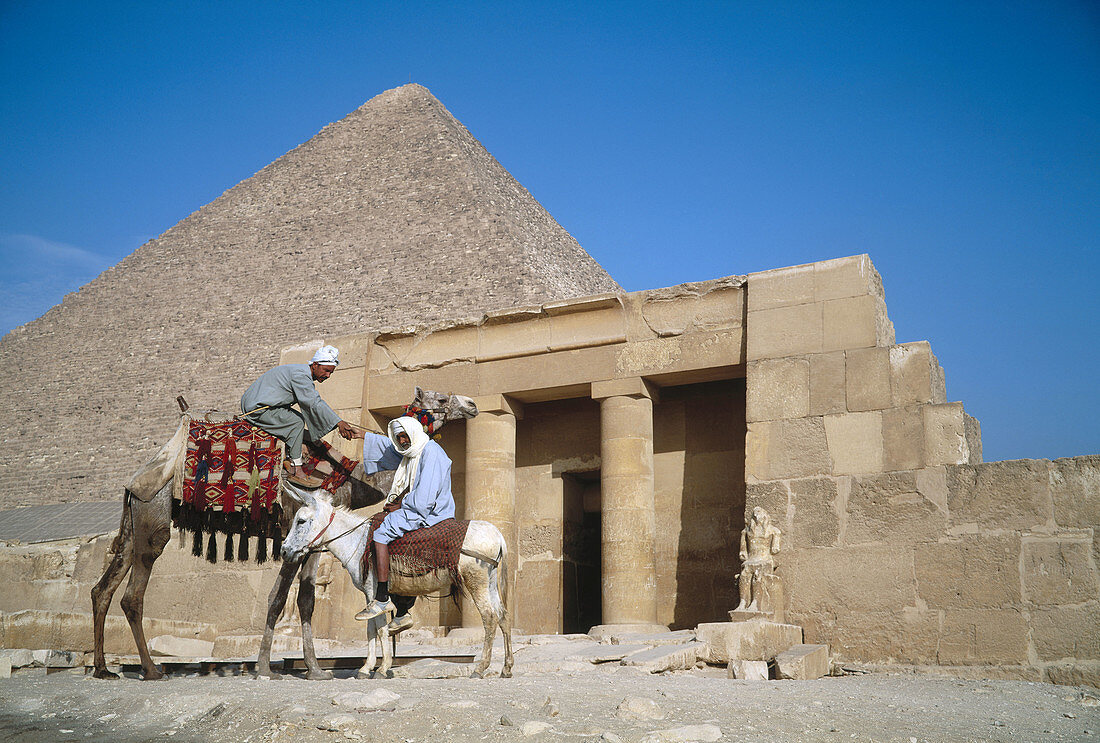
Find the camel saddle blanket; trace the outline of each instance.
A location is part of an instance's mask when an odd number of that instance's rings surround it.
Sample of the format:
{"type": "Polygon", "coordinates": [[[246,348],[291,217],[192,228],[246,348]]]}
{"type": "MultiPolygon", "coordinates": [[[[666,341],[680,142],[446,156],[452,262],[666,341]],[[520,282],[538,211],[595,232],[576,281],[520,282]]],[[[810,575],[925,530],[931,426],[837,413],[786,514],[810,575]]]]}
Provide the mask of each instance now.
{"type": "MultiPolygon", "coordinates": [[[[425,527],[408,532],[389,544],[391,584],[395,575],[412,578],[422,576],[437,570],[445,570],[449,572],[455,585],[459,585],[458,562],[470,521],[450,518],[429,527],[425,527]]],[[[373,534],[384,518],[398,504],[392,504],[383,511],[373,515],[370,520],[370,527],[368,539],[368,549],[364,551],[364,568],[373,564],[373,534]]]]}
{"type": "MultiPolygon", "coordinates": [[[[239,418],[221,422],[191,421],[181,476],[177,481],[182,485],[175,494],[176,499],[198,512],[210,511],[227,513],[250,512],[256,519],[258,511],[272,512],[278,497],[282,477],[283,441],[239,418]]],[[[321,487],[331,492],[344,483],[358,463],[341,455],[325,442],[309,443],[304,449],[303,470],[323,480],[321,487]]]]}

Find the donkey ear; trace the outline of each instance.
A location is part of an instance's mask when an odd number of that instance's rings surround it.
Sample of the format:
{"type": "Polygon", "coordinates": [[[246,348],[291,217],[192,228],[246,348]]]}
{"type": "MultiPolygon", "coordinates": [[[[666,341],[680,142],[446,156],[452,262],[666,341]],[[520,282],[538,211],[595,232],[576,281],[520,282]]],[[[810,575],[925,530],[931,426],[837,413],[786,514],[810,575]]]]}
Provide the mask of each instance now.
{"type": "Polygon", "coordinates": [[[316,496],[314,491],[303,489],[285,480],[282,484],[283,491],[293,500],[301,506],[315,506],[316,502],[316,496]]]}

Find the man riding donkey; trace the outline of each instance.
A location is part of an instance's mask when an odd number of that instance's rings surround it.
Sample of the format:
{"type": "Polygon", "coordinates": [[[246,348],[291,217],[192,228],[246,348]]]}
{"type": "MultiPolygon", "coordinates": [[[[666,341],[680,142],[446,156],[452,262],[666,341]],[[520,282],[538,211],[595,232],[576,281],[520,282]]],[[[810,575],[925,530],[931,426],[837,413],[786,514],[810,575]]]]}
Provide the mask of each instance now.
{"type": "Polygon", "coordinates": [[[404,416],[392,420],[388,427],[388,437],[368,432],[364,434],[363,466],[367,474],[385,470],[396,470],[386,503],[391,508],[373,534],[374,567],[378,585],[374,600],[354,617],[358,620],[366,620],[400,609],[399,614],[388,624],[391,631],[405,630],[414,623],[409,613],[416,597],[390,596],[388,588],[389,572],[389,544],[409,532],[433,526],[455,516],[455,504],[451,489],[451,461],[441,446],[430,438],[421,422],[414,417],[404,416]],[[400,507],[392,507],[400,499],[400,507]]]}
{"type": "Polygon", "coordinates": [[[451,461],[441,447],[429,438],[421,422],[411,417],[397,418],[389,424],[389,437],[360,430],[340,418],[321,398],[312,383],[326,381],[338,364],[338,350],[332,346],[322,346],[307,364],[290,364],[278,366],[265,373],[248,388],[240,400],[245,420],[285,441],[290,464],[286,466],[288,480],[303,487],[314,488],[322,484],[319,479],[305,475],[302,469],[302,442],[307,429],[311,441],[316,441],[336,428],[344,439],[364,438],[363,459],[364,474],[370,475],[383,470],[397,470],[385,505],[390,506],[403,496],[399,507],[389,512],[373,535],[378,589],[375,601],[356,615],[356,619],[365,620],[400,609],[389,627],[392,633],[412,627],[411,609],[416,597],[390,596],[388,591],[389,561],[388,544],[409,531],[434,525],[456,515],[450,480],[451,461]],[[300,413],[289,406],[299,404],[300,413]]]}
{"type": "Polygon", "coordinates": [[[303,442],[307,429],[310,442],[316,442],[335,428],[344,439],[350,440],[362,436],[353,425],[341,419],[321,397],[314,386],[314,381],[321,383],[328,379],[339,363],[339,350],[333,346],[325,344],[314,354],[309,364],[287,364],[278,366],[264,373],[242,394],[241,405],[244,420],[284,441],[289,464],[284,463],[288,480],[303,487],[315,488],[321,485],[321,480],[307,475],[303,470],[303,442]],[[301,411],[291,408],[295,402],[301,411]]]}

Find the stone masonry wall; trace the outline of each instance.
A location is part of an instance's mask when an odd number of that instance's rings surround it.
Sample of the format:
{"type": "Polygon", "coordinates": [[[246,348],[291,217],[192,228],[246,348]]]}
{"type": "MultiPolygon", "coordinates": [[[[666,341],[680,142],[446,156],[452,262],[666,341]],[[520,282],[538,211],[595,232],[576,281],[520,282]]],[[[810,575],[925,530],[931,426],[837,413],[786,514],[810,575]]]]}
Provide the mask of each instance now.
{"type": "Polygon", "coordinates": [[[127,478],[175,430],[175,396],[183,393],[196,409],[235,410],[243,388],[278,359],[274,350],[310,338],[335,337],[382,327],[481,314],[488,310],[618,290],[618,285],[445,108],[422,86],[408,85],[377,96],[126,257],[38,319],[0,338],[0,508],[71,501],[117,499],[127,478]]]}
{"type": "Polygon", "coordinates": [[[978,422],[966,415],[961,404],[946,402],[944,374],[927,343],[895,344],[879,277],[865,255],[748,276],[747,507],[765,506],[785,536],[779,571],[786,585],[788,620],[805,626],[807,642],[827,643],[840,660],[954,667],[957,672],[1005,675],[1067,683],[1100,682],[1100,457],[982,463],[978,422]]]}

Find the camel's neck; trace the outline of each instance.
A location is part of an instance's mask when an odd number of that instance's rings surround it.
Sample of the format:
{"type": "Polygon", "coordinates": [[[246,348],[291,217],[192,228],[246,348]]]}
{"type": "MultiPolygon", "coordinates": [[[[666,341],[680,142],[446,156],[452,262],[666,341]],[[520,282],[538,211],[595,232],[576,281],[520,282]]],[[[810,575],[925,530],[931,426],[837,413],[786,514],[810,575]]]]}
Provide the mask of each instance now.
{"type": "Polygon", "coordinates": [[[356,516],[340,511],[335,511],[335,515],[329,530],[330,536],[343,535],[329,543],[326,547],[347,570],[354,585],[363,591],[366,576],[362,566],[362,558],[366,545],[369,526],[356,516]]]}

